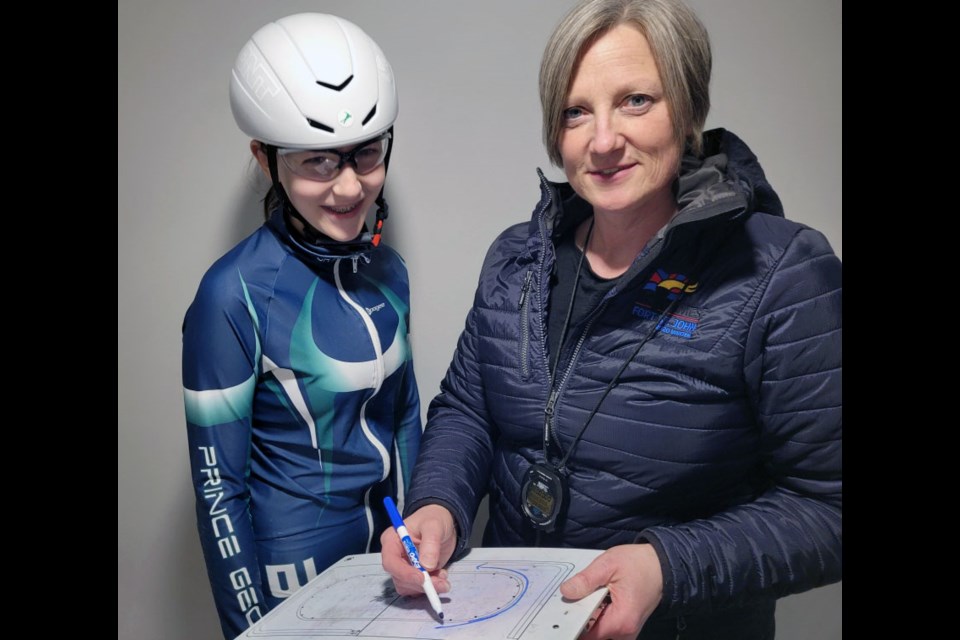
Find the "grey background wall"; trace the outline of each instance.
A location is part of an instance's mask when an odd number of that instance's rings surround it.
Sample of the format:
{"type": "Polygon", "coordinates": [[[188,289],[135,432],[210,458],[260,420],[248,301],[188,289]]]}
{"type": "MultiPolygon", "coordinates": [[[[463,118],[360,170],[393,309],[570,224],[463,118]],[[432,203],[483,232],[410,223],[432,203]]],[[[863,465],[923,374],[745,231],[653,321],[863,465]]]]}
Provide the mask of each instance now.
{"type": "MultiPolygon", "coordinates": [[[[539,3],[499,0],[480,2],[388,1],[122,0],[118,4],[118,639],[218,638],[219,631],[196,535],[188,468],[179,369],[181,320],[206,267],[259,224],[259,185],[249,167],[247,141],[232,122],[227,95],[228,73],[238,50],[258,27],[277,17],[301,11],[333,12],[359,24],[382,46],[396,71],[402,104],[387,191],[392,213],[384,236],[406,257],[412,281],[414,350],[424,406],[435,393],[463,325],[484,252],[499,230],[528,217],[538,197],[535,167],[550,167],[541,146],[536,78],[543,45],[572,0],[539,3]]],[[[840,0],[691,0],[711,34],[714,49],[713,108],[708,124],[733,129],[753,147],[786,205],[787,216],[825,231],[838,254],[842,252],[841,197],[842,69],[840,0]]],[[[836,585],[782,600],[778,610],[779,638],[840,638],[842,587],[836,585]]],[[[551,167],[547,176],[561,180],[562,172],[551,167]]]]}

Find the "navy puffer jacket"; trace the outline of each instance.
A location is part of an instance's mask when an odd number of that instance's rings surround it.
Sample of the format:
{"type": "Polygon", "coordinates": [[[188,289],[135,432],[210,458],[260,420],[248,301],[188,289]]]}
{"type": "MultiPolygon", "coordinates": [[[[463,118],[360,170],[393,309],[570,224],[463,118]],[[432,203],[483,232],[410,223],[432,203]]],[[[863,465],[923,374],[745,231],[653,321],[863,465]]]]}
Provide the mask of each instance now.
{"type": "Polygon", "coordinates": [[[600,548],[646,540],[655,546],[664,572],[664,595],[659,614],[673,616],[768,600],[841,579],[842,439],[841,264],[820,232],[787,220],[753,153],[733,134],[718,130],[706,133],[707,160],[685,159],[678,188],[679,211],[583,322],[570,328],[571,339],[559,357],[551,411],[546,328],[556,230],[590,216],[591,208],[568,188],[541,178],[542,196],[530,223],[510,227],[493,244],[486,257],[471,311],[441,391],[432,403],[407,503],[408,514],[430,502],[445,505],[455,517],[463,547],[482,497],[489,492],[491,513],[484,546],[562,546],[600,548]],[[543,461],[544,421],[565,452],[626,358],[649,336],[601,405],[567,463],[568,507],[561,528],[538,539],[520,509],[520,484],[530,464],[543,461]]]}

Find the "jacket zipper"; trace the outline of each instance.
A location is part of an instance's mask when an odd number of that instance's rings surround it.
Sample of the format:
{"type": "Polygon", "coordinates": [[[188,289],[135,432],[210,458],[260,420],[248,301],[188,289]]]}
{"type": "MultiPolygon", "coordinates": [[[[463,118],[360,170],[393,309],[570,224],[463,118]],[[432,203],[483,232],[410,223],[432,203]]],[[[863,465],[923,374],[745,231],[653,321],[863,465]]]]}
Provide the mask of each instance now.
{"type": "MultiPolygon", "coordinates": [[[[559,448],[560,443],[556,423],[555,405],[562,394],[573,367],[577,360],[582,347],[596,318],[600,315],[607,304],[606,298],[592,313],[586,325],[584,326],[568,364],[559,382],[552,391],[549,406],[550,410],[548,419],[545,425],[549,429],[549,433],[559,448]]],[[[545,429],[545,440],[546,438],[547,429],[545,429]]],[[[558,348],[562,348],[561,344],[558,348]]]]}
{"type": "MultiPolygon", "coordinates": [[[[554,380],[554,386],[550,390],[547,403],[544,410],[544,431],[543,435],[544,451],[548,451],[550,437],[559,445],[556,423],[556,408],[570,374],[592,325],[610,300],[608,295],[590,315],[587,323],[581,333],[574,351],[559,383],[554,380]]],[[[552,192],[543,174],[539,173],[541,186],[547,194],[547,198],[539,213],[538,228],[541,246],[541,253],[538,262],[537,282],[539,286],[536,290],[540,296],[543,288],[543,273],[546,251],[546,236],[544,226],[544,216],[552,201],[552,192]]],[[[545,308],[541,297],[539,319],[540,327],[541,351],[543,355],[545,371],[549,374],[550,370],[546,346],[545,317],[545,308]]],[[[637,274],[647,268],[655,256],[660,254],[664,237],[660,237],[641,257],[643,264],[638,267],[637,274]]],[[[525,343],[521,334],[521,347],[525,343]]],[[[527,363],[524,358],[521,368],[527,363]]],[[[522,292],[521,303],[525,301],[522,292]]],[[[562,350],[563,345],[557,347],[562,350]]],[[[523,327],[527,327],[526,322],[523,327]]]]}
{"type": "Polygon", "coordinates": [[[528,291],[533,275],[533,270],[529,269],[526,274],[519,301],[519,309],[521,326],[520,365],[521,379],[528,380],[530,373],[530,369],[528,361],[529,339],[529,302],[528,291]]]}
{"type": "MultiPolygon", "coordinates": [[[[588,321],[580,335],[573,353],[559,383],[555,382],[550,394],[545,412],[544,429],[544,447],[546,452],[550,437],[559,446],[559,441],[556,423],[556,405],[559,401],[573,367],[577,360],[581,349],[595,320],[602,312],[612,297],[608,294],[590,315],[588,321]]],[[[660,254],[662,237],[657,242],[650,246],[641,258],[643,262],[638,268],[634,277],[648,267],[655,257],[660,254]]],[[[541,335],[546,371],[550,371],[545,346],[544,313],[542,305],[539,316],[541,328],[541,335]]],[[[542,218],[546,208],[541,213],[541,222],[538,226],[540,233],[541,246],[545,246],[545,237],[542,218]]],[[[545,250],[541,250],[540,271],[538,276],[542,285],[542,275],[545,250]]],[[[562,349],[563,345],[559,345],[557,349],[562,349]]],[[[541,181],[545,180],[541,174],[541,181]]]]}
{"type": "Polygon", "coordinates": [[[545,452],[549,451],[550,438],[550,434],[553,433],[553,428],[551,424],[553,420],[555,405],[559,394],[556,389],[552,389],[549,396],[544,412],[543,447],[543,451],[545,452]]]}

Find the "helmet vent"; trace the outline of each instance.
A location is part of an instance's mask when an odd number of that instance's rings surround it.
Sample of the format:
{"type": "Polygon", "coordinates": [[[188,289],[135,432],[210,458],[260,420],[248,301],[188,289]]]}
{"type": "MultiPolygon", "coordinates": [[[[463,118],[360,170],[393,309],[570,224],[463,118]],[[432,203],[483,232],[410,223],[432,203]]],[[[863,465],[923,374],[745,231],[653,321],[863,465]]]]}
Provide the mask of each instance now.
{"type": "Polygon", "coordinates": [[[373,107],[367,115],[363,120],[362,122],[362,126],[366,125],[373,117],[376,114],[377,108],[375,104],[373,107]]]}
{"type": "Polygon", "coordinates": [[[331,84],[325,83],[318,80],[317,83],[319,85],[337,92],[342,91],[352,80],[354,76],[350,75],[342,84],[338,86],[331,84]]]}
{"type": "Polygon", "coordinates": [[[321,123],[308,118],[307,120],[310,126],[321,130],[330,133],[334,133],[334,129],[328,126],[321,123]]]}

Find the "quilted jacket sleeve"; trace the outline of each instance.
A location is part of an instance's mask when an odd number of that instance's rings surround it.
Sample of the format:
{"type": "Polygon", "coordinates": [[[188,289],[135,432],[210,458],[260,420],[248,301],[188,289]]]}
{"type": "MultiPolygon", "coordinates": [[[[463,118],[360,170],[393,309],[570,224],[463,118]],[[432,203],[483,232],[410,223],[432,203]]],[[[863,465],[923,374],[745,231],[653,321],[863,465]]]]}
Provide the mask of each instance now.
{"type": "Polygon", "coordinates": [[[735,604],[756,597],[785,596],[842,579],[842,266],[821,234],[806,228],[799,230],[765,278],[758,293],[760,297],[747,336],[743,368],[760,431],[761,459],[769,483],[755,500],[704,519],[673,526],[647,528],[640,537],[656,547],[664,572],[663,607],[680,614],[735,604]]]}

